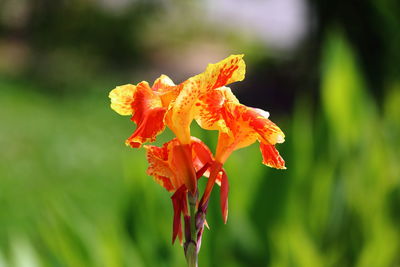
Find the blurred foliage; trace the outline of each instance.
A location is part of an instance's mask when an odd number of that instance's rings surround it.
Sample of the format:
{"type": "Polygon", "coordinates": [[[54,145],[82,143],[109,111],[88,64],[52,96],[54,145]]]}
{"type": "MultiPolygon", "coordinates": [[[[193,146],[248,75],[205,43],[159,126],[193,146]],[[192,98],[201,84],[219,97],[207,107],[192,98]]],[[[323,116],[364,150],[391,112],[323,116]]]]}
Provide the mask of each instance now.
{"type": "MultiPolygon", "coordinates": [[[[249,71],[246,81],[233,86],[244,103],[268,109],[274,121],[284,130],[288,140],[278,147],[287,163],[287,171],[270,169],[261,164],[261,156],[256,145],[238,151],[227,161],[226,168],[230,180],[229,217],[227,225],[223,225],[219,208],[218,187],[212,195],[207,221],[212,229],[205,230],[199,262],[201,266],[400,266],[400,95],[399,64],[398,3],[394,1],[356,1],[353,7],[343,1],[325,1],[314,3],[320,29],[318,38],[306,40],[303,47],[286,58],[278,58],[259,44],[203,24],[195,31],[196,24],[175,23],[180,17],[170,16],[171,10],[159,1],[134,1],[119,13],[96,8],[93,1],[36,1],[24,1],[33,7],[24,24],[5,24],[7,1],[0,2],[0,54],[10,61],[0,61],[0,267],[75,266],[186,266],[183,252],[179,244],[171,245],[172,225],[172,207],[169,194],[144,173],[147,167],[144,151],[127,148],[123,143],[134,128],[127,117],[119,116],[109,108],[108,91],[118,84],[154,78],[153,69],[182,78],[174,72],[174,65],[162,60],[166,54],[176,54],[183,73],[186,69],[186,47],[210,38],[229,50],[246,52],[249,71]],[[360,20],[354,19],[354,10],[360,8],[360,20]],[[379,43],[377,51],[370,47],[379,43]],[[369,31],[374,38],[370,43],[369,31]]],[[[193,2],[173,1],[180,6],[178,14],[187,9],[187,16],[198,22],[197,4],[193,2]]],[[[215,149],[216,132],[203,132],[194,124],[193,133],[215,149]]],[[[168,131],[157,139],[158,146],[173,137],[168,131]]]]}

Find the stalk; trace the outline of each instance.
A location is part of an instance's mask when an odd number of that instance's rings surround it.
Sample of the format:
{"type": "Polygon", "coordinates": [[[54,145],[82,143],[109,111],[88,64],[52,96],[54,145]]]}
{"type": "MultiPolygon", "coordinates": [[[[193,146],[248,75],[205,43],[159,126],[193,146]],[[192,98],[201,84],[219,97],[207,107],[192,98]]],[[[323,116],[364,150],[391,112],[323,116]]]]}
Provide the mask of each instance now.
{"type": "Polygon", "coordinates": [[[185,249],[185,254],[187,262],[189,267],[197,267],[198,265],[198,260],[197,239],[196,217],[196,210],[197,194],[193,195],[189,192],[188,195],[189,206],[190,216],[190,238],[186,240],[185,249]]]}

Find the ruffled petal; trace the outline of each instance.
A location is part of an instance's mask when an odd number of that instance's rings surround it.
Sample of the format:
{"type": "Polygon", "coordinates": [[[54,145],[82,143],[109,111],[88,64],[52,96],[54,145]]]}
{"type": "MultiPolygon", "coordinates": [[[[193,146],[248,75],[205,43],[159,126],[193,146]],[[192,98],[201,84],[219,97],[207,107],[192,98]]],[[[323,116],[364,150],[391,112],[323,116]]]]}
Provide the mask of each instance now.
{"type": "Polygon", "coordinates": [[[166,143],[161,147],[152,146],[148,145],[144,146],[147,151],[147,159],[149,163],[149,166],[147,170],[147,173],[155,178],[156,181],[163,186],[169,191],[174,191],[176,190],[186,183],[187,176],[190,171],[188,165],[185,161],[181,146],[181,145],[176,138],[166,143]],[[171,186],[171,190],[162,184],[165,180],[160,181],[160,176],[168,178],[171,186]]]}
{"type": "Polygon", "coordinates": [[[196,102],[201,95],[206,93],[211,90],[221,87],[230,83],[243,80],[245,73],[245,64],[242,58],[244,55],[233,55],[215,64],[209,64],[204,72],[191,78],[179,85],[180,92],[174,103],[170,120],[171,124],[171,128],[180,140],[182,143],[190,143],[190,124],[194,117],[195,113],[193,109],[196,102]]]}
{"type": "Polygon", "coordinates": [[[172,192],[176,189],[175,188],[172,183],[170,178],[166,177],[167,176],[153,175],[155,181],[167,190],[167,191],[172,192]]]}
{"type": "Polygon", "coordinates": [[[168,153],[167,144],[162,147],[159,147],[147,145],[143,147],[147,150],[147,159],[149,163],[149,166],[147,170],[147,174],[154,177],[155,181],[162,186],[167,190],[171,192],[176,190],[173,185],[171,181],[171,177],[173,177],[173,173],[168,164],[168,153]]]}
{"type": "MultiPolygon", "coordinates": [[[[126,140],[126,144],[135,148],[139,147],[146,142],[153,142],[158,134],[163,131],[165,127],[165,123],[164,121],[167,110],[158,94],[150,88],[147,82],[142,82],[136,85],[129,84],[117,87],[110,92],[109,96],[111,100],[111,108],[121,115],[132,115],[131,120],[137,124],[137,127],[134,133],[126,140]]],[[[161,87],[169,82],[165,75],[157,80],[155,84],[158,90],[161,90],[161,87]]]]}
{"type": "Polygon", "coordinates": [[[161,100],[157,94],[155,94],[149,86],[147,82],[142,82],[137,85],[132,99],[131,106],[133,111],[133,115],[131,120],[137,124],[137,127],[134,133],[126,140],[126,144],[131,146],[135,148],[146,142],[151,142],[155,141],[157,135],[164,130],[165,126],[164,119],[167,109],[168,108],[163,107],[161,100]]]}
{"type": "Polygon", "coordinates": [[[285,164],[285,162],[274,145],[260,143],[260,148],[262,155],[263,159],[262,163],[270,167],[276,168],[279,169],[286,169],[285,164]]]}

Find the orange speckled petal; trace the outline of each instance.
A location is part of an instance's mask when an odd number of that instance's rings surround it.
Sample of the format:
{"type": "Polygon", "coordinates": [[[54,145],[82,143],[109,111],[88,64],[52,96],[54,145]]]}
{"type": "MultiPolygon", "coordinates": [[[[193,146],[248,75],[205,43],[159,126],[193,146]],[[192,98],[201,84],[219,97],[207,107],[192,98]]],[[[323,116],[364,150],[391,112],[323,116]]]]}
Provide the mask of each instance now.
{"type": "Polygon", "coordinates": [[[285,164],[285,162],[274,145],[260,143],[260,148],[262,155],[263,159],[262,163],[270,167],[276,168],[279,169],[286,169],[285,164]]]}
{"type": "Polygon", "coordinates": [[[210,91],[200,96],[194,107],[194,117],[199,125],[204,129],[211,130],[219,130],[224,132],[228,132],[229,130],[226,125],[223,115],[227,113],[225,103],[229,102],[232,103],[239,104],[239,102],[228,87],[222,87],[215,90],[210,91]]]}
{"type": "Polygon", "coordinates": [[[255,133],[256,133],[260,142],[263,142],[271,144],[282,143],[284,142],[284,135],[280,128],[268,119],[269,113],[263,110],[249,107],[242,105],[236,106],[234,118],[240,117],[241,127],[251,129],[255,133]]]}
{"type": "Polygon", "coordinates": [[[140,82],[136,87],[136,89],[132,99],[131,106],[134,112],[131,120],[137,124],[137,127],[134,133],[126,140],[126,144],[131,146],[135,148],[146,142],[153,142],[158,134],[164,130],[165,126],[164,119],[167,109],[168,108],[163,107],[161,100],[158,95],[155,94],[149,86],[147,82],[140,82]]]}
{"type": "Polygon", "coordinates": [[[209,91],[237,81],[243,80],[245,75],[245,64],[242,58],[244,55],[233,55],[215,64],[209,64],[204,72],[191,78],[179,85],[180,89],[180,93],[176,99],[173,108],[171,121],[173,125],[171,128],[183,143],[190,143],[190,133],[189,126],[194,117],[193,107],[201,94],[207,93],[209,91]]]}
{"type": "Polygon", "coordinates": [[[167,190],[171,192],[175,190],[175,188],[172,183],[170,178],[173,174],[168,164],[168,153],[167,144],[162,147],[159,147],[147,145],[143,147],[147,150],[147,158],[149,165],[147,170],[147,174],[154,177],[155,181],[165,188],[167,190]]]}
{"type": "Polygon", "coordinates": [[[250,145],[258,139],[262,143],[275,145],[277,143],[282,143],[284,140],[284,135],[278,126],[268,119],[269,113],[260,109],[256,109],[232,102],[227,102],[225,105],[225,112],[222,113],[226,125],[229,130],[227,133],[220,131],[218,144],[216,158],[222,162],[224,162],[230,154],[233,151],[250,145]]]}

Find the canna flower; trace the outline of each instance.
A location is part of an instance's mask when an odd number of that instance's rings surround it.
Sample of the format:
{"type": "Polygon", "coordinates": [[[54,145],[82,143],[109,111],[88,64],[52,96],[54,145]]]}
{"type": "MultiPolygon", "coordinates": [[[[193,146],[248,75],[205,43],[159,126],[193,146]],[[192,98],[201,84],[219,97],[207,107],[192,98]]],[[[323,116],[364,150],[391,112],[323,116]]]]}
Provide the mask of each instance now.
{"type": "MultiPolygon", "coordinates": [[[[190,157],[190,144],[191,140],[190,129],[190,125],[194,118],[194,105],[199,97],[203,94],[210,92],[222,86],[244,79],[245,65],[241,55],[233,55],[215,64],[209,64],[204,72],[189,79],[176,86],[171,79],[165,75],[161,75],[154,83],[151,87],[144,81],[136,85],[129,84],[117,87],[110,92],[109,96],[111,100],[111,108],[121,115],[130,115],[133,122],[137,124],[137,127],[133,134],[126,140],[126,144],[134,148],[140,147],[143,143],[155,141],[157,135],[163,131],[167,125],[175,134],[181,145],[181,153],[185,154],[188,162],[190,157]]],[[[197,189],[197,183],[193,167],[188,169],[185,178],[185,185],[193,195],[197,189]]]]}
{"type": "Polygon", "coordinates": [[[250,145],[259,140],[264,165],[279,169],[285,169],[285,162],[279,154],[275,147],[275,144],[284,142],[284,134],[279,127],[269,120],[269,113],[263,110],[246,106],[239,103],[239,102],[228,87],[222,87],[201,96],[196,103],[196,120],[201,127],[208,130],[219,130],[219,135],[216,156],[216,160],[223,164],[233,151],[250,145]]]}
{"type": "Polygon", "coordinates": [[[135,85],[130,84],[118,86],[110,92],[109,96],[111,100],[111,108],[121,115],[130,115],[132,121],[137,124],[137,127],[133,134],[124,142],[134,148],[140,147],[143,143],[155,141],[157,135],[165,129],[165,116],[168,110],[169,105],[173,99],[175,99],[177,95],[177,88],[171,79],[165,75],[161,75],[154,83],[151,88],[145,80],[135,85]]]}
{"type": "Polygon", "coordinates": [[[285,169],[285,162],[274,145],[284,142],[284,135],[280,128],[269,120],[269,113],[263,110],[246,106],[241,104],[226,85],[243,80],[245,75],[245,64],[243,60],[243,55],[233,55],[215,64],[209,64],[204,72],[192,77],[177,85],[166,75],[162,75],[150,86],[145,80],[135,85],[129,84],[118,86],[110,92],[111,108],[121,115],[128,115],[137,126],[135,130],[125,143],[133,148],[139,148],[145,143],[156,141],[156,136],[162,132],[168,126],[177,137],[160,147],[145,144],[149,165],[147,172],[158,183],[171,193],[174,212],[172,243],[178,236],[182,243],[182,215],[184,220],[185,236],[184,252],[189,266],[197,266],[197,257],[200,247],[209,198],[215,183],[220,184],[220,202],[224,223],[228,219],[228,194],[229,188],[227,175],[222,166],[234,151],[259,141],[264,165],[279,169],[285,169]],[[191,136],[190,125],[194,119],[205,130],[215,130],[219,132],[215,157],[206,145],[198,139],[191,136]],[[198,179],[203,176],[208,177],[208,183],[199,202],[198,179]]]}
{"type": "MultiPolygon", "coordinates": [[[[171,198],[173,203],[174,211],[173,236],[172,241],[173,243],[177,237],[177,235],[182,242],[181,213],[186,219],[189,215],[187,205],[187,189],[185,185],[185,175],[188,171],[186,166],[193,166],[196,172],[196,178],[198,179],[203,175],[207,177],[209,176],[208,168],[214,160],[212,153],[206,145],[200,140],[194,137],[191,137],[191,161],[189,165],[186,161],[185,163],[186,157],[182,156],[180,143],[176,137],[174,139],[166,143],[161,147],[146,145],[144,147],[147,151],[147,159],[149,163],[147,174],[154,177],[154,180],[168,191],[174,193],[171,198]]],[[[222,172],[218,174],[215,182],[220,185],[223,178],[222,172]]]]}
{"type": "MultiPolygon", "coordinates": [[[[250,145],[259,140],[264,165],[279,169],[286,169],[284,161],[275,147],[275,144],[284,142],[284,135],[280,128],[268,119],[269,113],[264,110],[248,107],[239,103],[239,102],[228,87],[222,87],[202,95],[197,101],[195,105],[195,119],[202,128],[209,130],[219,130],[219,135],[214,164],[211,169],[211,172],[217,173],[221,168],[233,151],[250,145]]],[[[214,184],[213,180],[216,176],[211,175],[200,203],[200,210],[202,206],[207,207],[208,200],[214,184]]],[[[224,221],[225,223],[227,218],[227,210],[222,209],[224,221]]],[[[229,193],[225,192],[226,196],[229,193]]]]}
{"type": "Polygon", "coordinates": [[[244,79],[245,69],[245,65],[241,55],[233,55],[215,64],[209,64],[205,71],[176,86],[167,75],[161,75],[154,83],[151,87],[144,81],[136,85],[130,84],[119,86],[112,90],[109,95],[111,102],[111,108],[121,115],[128,115],[132,116],[131,120],[138,125],[133,135],[126,140],[126,144],[135,148],[139,147],[146,142],[153,142],[158,134],[164,130],[166,125],[174,132],[181,144],[190,144],[190,125],[193,119],[194,105],[198,98],[203,94],[225,85],[244,79]]]}

